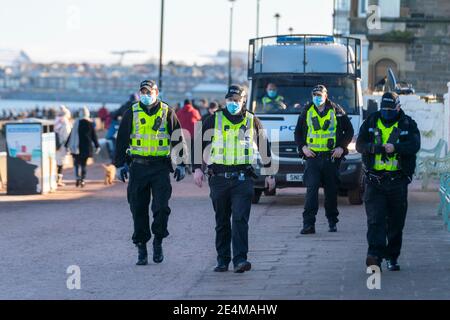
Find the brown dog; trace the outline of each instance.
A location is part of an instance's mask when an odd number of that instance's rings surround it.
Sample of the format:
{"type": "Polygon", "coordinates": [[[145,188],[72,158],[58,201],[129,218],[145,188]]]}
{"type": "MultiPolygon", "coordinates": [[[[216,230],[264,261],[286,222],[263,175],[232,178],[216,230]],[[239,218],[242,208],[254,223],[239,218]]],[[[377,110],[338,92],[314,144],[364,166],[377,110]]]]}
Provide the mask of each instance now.
{"type": "Polygon", "coordinates": [[[110,185],[114,183],[114,181],[116,173],[116,168],[113,164],[107,165],[102,164],[103,167],[105,171],[105,175],[104,184],[106,185],[110,185]]]}

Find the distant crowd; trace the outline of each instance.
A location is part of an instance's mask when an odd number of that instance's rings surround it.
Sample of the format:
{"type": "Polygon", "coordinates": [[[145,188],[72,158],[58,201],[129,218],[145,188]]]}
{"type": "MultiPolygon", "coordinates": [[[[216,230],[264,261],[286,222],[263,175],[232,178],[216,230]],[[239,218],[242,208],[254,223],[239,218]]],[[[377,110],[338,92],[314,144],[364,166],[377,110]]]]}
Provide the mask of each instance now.
{"type": "MultiPolygon", "coordinates": [[[[58,107],[35,106],[37,107],[27,109],[17,110],[12,108],[8,109],[4,109],[0,111],[0,121],[11,121],[32,118],[49,120],[53,120],[57,119],[58,107]]],[[[119,109],[111,111],[104,105],[97,110],[93,110],[89,107],[91,114],[91,118],[100,118],[104,129],[108,129],[112,121],[122,115],[133,104],[138,101],[136,95],[131,95],[128,101],[121,105],[119,109]]],[[[208,103],[207,99],[191,100],[187,99],[182,103],[177,103],[173,105],[169,105],[177,112],[187,106],[189,106],[198,111],[200,117],[205,117],[217,110],[223,107],[221,103],[217,101],[212,101],[208,103]]],[[[79,114],[79,110],[73,110],[71,114],[72,118],[78,118],[79,114]]],[[[193,115],[194,118],[197,115],[193,115]]]]}

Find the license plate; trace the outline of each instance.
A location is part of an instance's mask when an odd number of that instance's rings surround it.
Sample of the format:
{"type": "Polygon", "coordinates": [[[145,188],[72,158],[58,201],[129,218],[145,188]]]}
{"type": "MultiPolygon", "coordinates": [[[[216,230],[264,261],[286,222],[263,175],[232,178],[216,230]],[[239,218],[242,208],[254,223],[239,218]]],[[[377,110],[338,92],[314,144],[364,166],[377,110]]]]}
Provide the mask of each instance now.
{"type": "Polygon", "coordinates": [[[287,174],[286,176],[286,180],[290,182],[302,182],[303,180],[303,174],[287,174]]]}

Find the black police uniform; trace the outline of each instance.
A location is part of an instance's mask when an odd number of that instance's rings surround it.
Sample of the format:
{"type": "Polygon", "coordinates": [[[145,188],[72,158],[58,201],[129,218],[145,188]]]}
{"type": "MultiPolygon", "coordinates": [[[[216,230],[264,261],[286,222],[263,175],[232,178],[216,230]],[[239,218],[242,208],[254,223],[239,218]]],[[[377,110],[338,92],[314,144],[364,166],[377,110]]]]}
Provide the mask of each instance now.
{"type": "Polygon", "coordinates": [[[381,116],[379,111],[372,114],[365,120],[360,129],[356,145],[357,151],[361,153],[366,172],[366,183],[364,199],[367,217],[367,227],[368,255],[379,260],[374,262],[379,265],[384,258],[395,263],[400,254],[402,243],[402,234],[407,211],[407,189],[414,173],[416,162],[416,154],[420,148],[420,134],[416,122],[400,110],[398,116],[389,123],[382,119],[383,124],[388,127],[398,121],[399,134],[397,142],[393,143],[395,149],[394,153],[398,154],[399,171],[374,171],[375,155],[384,153],[384,147],[375,144],[375,129],[381,116]]]}
{"type": "MultiPolygon", "coordinates": [[[[133,243],[138,244],[140,243],[145,244],[151,239],[151,230],[157,239],[161,240],[169,235],[167,227],[170,210],[168,202],[171,196],[172,190],[169,173],[174,171],[173,169],[170,157],[143,157],[134,155],[131,157],[127,155],[127,150],[130,146],[130,135],[132,131],[133,112],[129,108],[124,114],[118,132],[116,147],[115,167],[121,167],[126,163],[130,163],[130,176],[127,191],[127,197],[133,217],[134,223],[134,232],[132,238],[133,243]],[[150,232],[149,217],[149,208],[151,197],[153,197],[151,208],[153,215],[153,222],[150,232]]],[[[178,120],[173,110],[169,108],[167,116],[168,132],[170,136],[176,130],[181,128],[178,120]]],[[[150,116],[158,112],[160,107],[160,102],[158,99],[154,104],[148,107],[141,104],[142,109],[150,116]]],[[[178,141],[171,141],[172,148],[179,143],[185,143],[182,134],[178,141]]],[[[183,150],[178,156],[183,157],[183,150]]]]}
{"type": "MultiPolygon", "coordinates": [[[[218,266],[223,266],[227,269],[231,259],[231,250],[230,245],[232,241],[233,253],[233,263],[235,267],[241,263],[247,261],[248,245],[248,224],[251,207],[251,203],[254,192],[254,184],[253,180],[254,174],[251,165],[232,165],[212,164],[208,166],[210,195],[215,213],[216,225],[216,245],[218,266]]],[[[259,120],[254,116],[254,125],[255,131],[254,135],[258,147],[266,144],[267,153],[261,152],[262,161],[266,167],[270,165],[270,146],[268,141],[262,131],[262,126],[259,120]]],[[[203,139],[202,137],[206,137],[205,132],[215,129],[215,115],[212,115],[203,122],[201,137],[197,131],[195,141],[202,141],[202,154],[211,143],[211,139],[203,139]]],[[[235,115],[230,114],[226,108],[217,112],[223,112],[223,116],[231,122],[235,124],[242,122],[244,117],[245,107],[239,114],[235,115]]],[[[194,169],[201,169],[202,165],[198,163],[194,163],[194,169]]]]}
{"type": "MultiPolygon", "coordinates": [[[[325,116],[330,109],[334,110],[337,122],[336,133],[336,143],[334,147],[340,147],[345,151],[340,159],[331,159],[332,152],[315,152],[316,157],[312,158],[306,158],[302,151],[303,146],[308,145],[307,141],[307,134],[308,130],[307,121],[307,113],[309,108],[305,107],[299,117],[295,131],[295,139],[299,148],[300,156],[306,160],[304,175],[304,183],[307,189],[303,218],[304,230],[313,229],[316,221],[316,216],[319,208],[318,193],[320,186],[323,186],[325,198],[325,213],[331,227],[335,226],[338,221],[337,197],[339,182],[339,168],[341,160],[348,152],[347,147],[353,137],[354,131],[351,123],[343,108],[327,99],[324,110],[321,114],[315,106],[310,106],[316,109],[320,116],[325,116]]],[[[314,229],[311,233],[315,232],[314,229]]]]}

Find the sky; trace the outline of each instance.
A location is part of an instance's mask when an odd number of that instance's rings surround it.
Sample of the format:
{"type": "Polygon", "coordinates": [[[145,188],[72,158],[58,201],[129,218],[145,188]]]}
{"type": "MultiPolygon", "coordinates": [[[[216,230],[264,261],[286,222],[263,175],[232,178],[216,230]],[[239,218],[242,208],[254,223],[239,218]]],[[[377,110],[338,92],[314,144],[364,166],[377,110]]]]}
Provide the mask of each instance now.
{"type": "MultiPolygon", "coordinates": [[[[160,11],[161,0],[5,0],[0,0],[0,49],[24,50],[36,62],[71,62],[114,63],[118,61],[118,56],[112,55],[110,51],[131,50],[141,50],[145,53],[125,56],[124,64],[142,62],[159,57],[160,11]]],[[[201,62],[202,58],[213,55],[220,50],[228,50],[229,42],[230,1],[226,0],[165,0],[164,53],[164,61],[201,62]]],[[[280,33],[288,34],[288,28],[292,27],[295,33],[328,34],[332,32],[332,22],[333,0],[260,0],[260,36],[274,35],[276,28],[274,13],[281,14],[279,27],[280,33]]],[[[234,4],[233,25],[233,50],[247,52],[248,39],[256,36],[256,0],[236,0],[234,4]]]]}

